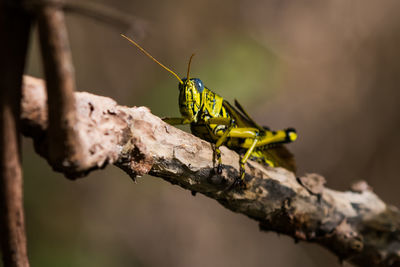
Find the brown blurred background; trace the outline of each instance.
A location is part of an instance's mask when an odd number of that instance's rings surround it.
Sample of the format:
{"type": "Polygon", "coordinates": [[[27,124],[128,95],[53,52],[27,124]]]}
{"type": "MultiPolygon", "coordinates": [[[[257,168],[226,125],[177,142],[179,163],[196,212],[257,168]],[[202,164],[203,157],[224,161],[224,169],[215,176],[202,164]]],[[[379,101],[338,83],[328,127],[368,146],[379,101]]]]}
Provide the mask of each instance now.
{"type": "MultiPolygon", "coordinates": [[[[66,13],[79,90],[112,97],[122,104],[130,106],[146,105],[156,114],[162,116],[178,116],[178,97],[177,80],[143,55],[118,35],[123,31],[137,41],[158,59],[184,77],[190,53],[196,52],[191,74],[201,78],[206,85],[229,100],[238,98],[259,123],[276,129],[291,126],[298,130],[300,137],[290,148],[296,155],[300,173],[317,172],[327,177],[329,187],[345,191],[353,180],[365,179],[386,202],[400,207],[398,167],[400,146],[398,135],[400,128],[400,24],[400,1],[330,0],[288,1],[284,0],[222,1],[163,1],[91,0],[96,4],[133,16],[130,27],[114,27],[72,12],[66,13]]],[[[225,209],[216,202],[201,195],[194,197],[189,192],[157,178],[146,176],[134,184],[128,176],[114,166],[92,173],[89,177],[73,182],[52,171],[45,161],[34,153],[31,140],[24,139],[25,204],[31,266],[330,266],[342,266],[331,253],[316,245],[303,243],[295,244],[291,238],[260,232],[256,222],[225,209]]],[[[36,35],[32,39],[27,74],[43,77],[36,35]]]]}

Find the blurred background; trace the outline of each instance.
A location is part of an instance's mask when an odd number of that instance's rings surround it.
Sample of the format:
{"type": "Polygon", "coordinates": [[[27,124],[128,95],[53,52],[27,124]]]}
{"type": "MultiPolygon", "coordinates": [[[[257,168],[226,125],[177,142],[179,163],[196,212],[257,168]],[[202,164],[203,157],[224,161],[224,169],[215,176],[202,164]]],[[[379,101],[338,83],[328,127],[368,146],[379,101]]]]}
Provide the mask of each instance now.
{"type": "MultiPolygon", "coordinates": [[[[329,187],[345,191],[354,180],[365,179],[383,200],[400,207],[398,170],[400,145],[398,134],[400,127],[400,30],[399,1],[274,0],[164,1],[91,0],[93,6],[111,10],[113,14],[128,21],[127,25],[113,26],[71,11],[66,14],[79,90],[111,97],[126,106],[147,106],[158,116],[178,116],[178,83],[176,79],[142,54],[118,34],[123,32],[137,41],[154,56],[181,76],[185,76],[188,58],[195,52],[191,75],[201,78],[208,87],[232,102],[236,97],[260,124],[276,129],[292,126],[299,131],[299,140],[289,146],[296,156],[300,174],[316,172],[326,176],[329,187]]],[[[226,210],[215,201],[198,194],[195,198],[186,190],[150,176],[141,177],[136,184],[120,170],[112,166],[92,173],[86,178],[71,182],[53,171],[33,150],[31,140],[24,139],[23,159],[25,183],[25,206],[29,245],[28,249],[32,266],[293,266],[341,266],[337,258],[319,246],[302,242],[295,244],[292,238],[259,231],[257,223],[242,215],[226,210]]],[[[27,74],[43,77],[36,31],[32,37],[27,74]]]]}

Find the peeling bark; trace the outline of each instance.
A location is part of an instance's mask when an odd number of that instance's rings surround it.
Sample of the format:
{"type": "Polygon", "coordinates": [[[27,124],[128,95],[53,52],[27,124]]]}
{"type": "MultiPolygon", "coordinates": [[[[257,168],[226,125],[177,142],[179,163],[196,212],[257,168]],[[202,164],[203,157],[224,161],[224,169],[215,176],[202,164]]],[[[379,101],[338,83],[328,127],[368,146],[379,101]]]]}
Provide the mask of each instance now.
{"type": "MultiPolygon", "coordinates": [[[[232,211],[242,213],[259,222],[261,229],[285,234],[299,240],[317,243],[329,249],[341,259],[360,266],[400,266],[400,211],[394,207],[387,205],[366,185],[353,186],[353,191],[340,192],[324,187],[324,178],[313,173],[299,178],[292,173],[280,168],[265,167],[251,161],[246,166],[246,180],[249,186],[244,190],[231,188],[235,178],[239,176],[239,155],[225,147],[221,147],[223,166],[223,171],[220,176],[214,171],[213,152],[211,144],[165,123],[144,107],[130,107],[120,106],[112,99],[82,92],[75,94],[77,109],[77,122],[75,127],[79,132],[87,164],[84,170],[64,166],[60,171],[68,176],[76,177],[84,175],[92,170],[101,168],[108,164],[114,164],[129,174],[132,178],[148,173],[192,191],[201,193],[215,199],[224,206],[232,211]]],[[[46,96],[43,81],[30,77],[25,77],[23,90],[22,117],[23,133],[33,138],[37,152],[48,160],[46,96]]]]}

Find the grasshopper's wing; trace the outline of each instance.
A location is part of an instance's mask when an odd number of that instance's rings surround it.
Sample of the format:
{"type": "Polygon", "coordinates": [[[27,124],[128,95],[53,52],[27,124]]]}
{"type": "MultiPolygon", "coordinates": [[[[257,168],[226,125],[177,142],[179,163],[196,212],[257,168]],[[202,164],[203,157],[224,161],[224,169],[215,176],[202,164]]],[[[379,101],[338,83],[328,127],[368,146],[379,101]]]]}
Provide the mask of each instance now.
{"type": "Polygon", "coordinates": [[[296,166],[294,156],[285,146],[281,145],[278,146],[273,148],[266,149],[262,151],[263,154],[265,159],[270,161],[274,163],[275,167],[282,167],[294,173],[296,173],[296,166]]]}
{"type": "Polygon", "coordinates": [[[264,127],[262,127],[255,122],[248,114],[240,103],[235,99],[235,102],[234,102],[237,109],[239,109],[239,110],[246,118],[246,119],[252,123],[257,128],[261,130],[264,130],[264,127]]]}
{"type": "MultiPolygon", "coordinates": [[[[278,144],[271,148],[266,148],[261,150],[263,155],[266,160],[272,161],[275,167],[282,167],[292,172],[296,172],[296,168],[294,156],[284,145],[278,144]]],[[[263,131],[268,130],[263,127],[259,126],[246,112],[240,104],[235,100],[235,104],[238,109],[234,107],[228,102],[224,100],[223,105],[236,121],[237,125],[240,127],[251,127],[259,129],[263,131]]]]}
{"type": "Polygon", "coordinates": [[[239,128],[240,127],[251,127],[259,129],[255,123],[244,114],[243,114],[239,111],[227,101],[225,99],[223,102],[223,106],[235,121],[239,128]]]}

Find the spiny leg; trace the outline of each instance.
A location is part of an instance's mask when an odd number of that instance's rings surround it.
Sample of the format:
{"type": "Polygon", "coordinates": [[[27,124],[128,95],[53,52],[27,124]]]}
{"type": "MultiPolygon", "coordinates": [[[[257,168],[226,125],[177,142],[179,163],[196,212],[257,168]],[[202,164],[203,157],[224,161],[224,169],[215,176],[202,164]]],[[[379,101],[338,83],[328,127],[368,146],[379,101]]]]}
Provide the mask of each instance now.
{"type": "Polygon", "coordinates": [[[243,157],[241,158],[240,163],[240,174],[239,179],[235,179],[234,185],[238,185],[242,187],[246,186],[245,185],[244,179],[245,177],[245,165],[250,156],[257,144],[259,140],[259,139],[257,136],[253,141],[252,145],[250,146],[243,157]]]}
{"type": "Polygon", "coordinates": [[[215,158],[216,158],[218,162],[217,167],[217,172],[218,174],[222,174],[222,165],[221,152],[219,148],[217,147],[215,147],[215,158]]]}

